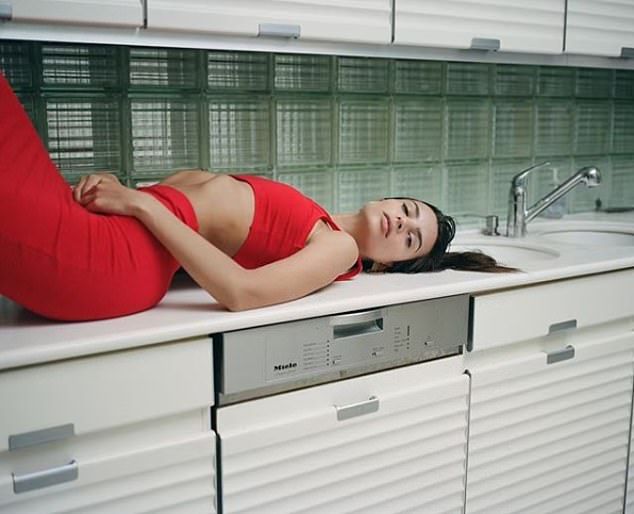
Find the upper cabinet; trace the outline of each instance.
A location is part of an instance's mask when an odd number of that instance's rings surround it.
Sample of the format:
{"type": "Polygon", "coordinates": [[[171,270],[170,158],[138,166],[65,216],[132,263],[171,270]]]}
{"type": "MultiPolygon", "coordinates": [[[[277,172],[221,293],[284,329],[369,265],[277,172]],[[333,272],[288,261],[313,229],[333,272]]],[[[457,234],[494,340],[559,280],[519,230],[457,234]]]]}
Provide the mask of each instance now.
{"type": "Polygon", "coordinates": [[[227,1],[187,0],[177,2],[173,0],[147,0],[148,29],[160,29],[248,36],[269,36],[298,37],[302,39],[376,43],[390,44],[391,34],[391,0],[237,0],[227,1]]]}
{"type": "Polygon", "coordinates": [[[83,25],[121,26],[142,27],[144,22],[142,0],[4,0],[0,0],[0,17],[16,22],[78,24],[83,25]]]}
{"type": "Polygon", "coordinates": [[[634,43],[634,2],[630,0],[568,0],[568,5],[566,39],[566,52],[570,53],[606,56],[621,56],[623,48],[630,48],[623,53],[633,53],[634,43]]]}
{"type": "Polygon", "coordinates": [[[395,0],[396,7],[395,18],[395,43],[400,44],[453,48],[499,49],[500,51],[542,53],[561,53],[563,46],[563,33],[565,6],[565,0],[534,0],[530,3],[523,0],[395,0]]]}

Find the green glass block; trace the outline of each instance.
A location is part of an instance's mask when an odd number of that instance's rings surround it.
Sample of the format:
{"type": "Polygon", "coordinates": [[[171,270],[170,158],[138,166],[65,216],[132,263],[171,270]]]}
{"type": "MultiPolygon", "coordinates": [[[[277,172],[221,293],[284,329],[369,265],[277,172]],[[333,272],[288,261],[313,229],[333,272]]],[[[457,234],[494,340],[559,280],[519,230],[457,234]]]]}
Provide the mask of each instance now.
{"type": "Polygon", "coordinates": [[[561,97],[569,97],[573,95],[574,87],[574,82],[575,68],[553,67],[540,66],[538,73],[538,93],[540,96],[561,97]]]}
{"type": "Polygon", "coordinates": [[[253,91],[264,91],[269,89],[269,55],[262,53],[209,51],[207,55],[207,81],[209,89],[223,89],[253,91]]]}
{"type": "Polygon", "coordinates": [[[536,106],[537,112],[536,143],[535,153],[540,156],[547,155],[567,155],[571,153],[572,145],[572,107],[570,102],[565,100],[559,101],[546,101],[538,102],[536,106]]]}
{"type": "Polygon", "coordinates": [[[612,86],[612,78],[613,74],[612,70],[606,69],[594,69],[580,68],[577,69],[576,92],[576,96],[580,97],[599,98],[607,98],[611,96],[612,86]]]}
{"type": "Polygon", "coordinates": [[[396,93],[403,94],[424,94],[437,95],[441,93],[442,89],[442,62],[420,61],[396,60],[394,63],[394,89],[396,93]]]}
{"type": "Polygon", "coordinates": [[[253,97],[244,98],[238,97],[211,97],[209,101],[210,166],[214,169],[237,170],[270,169],[270,127],[269,102],[267,98],[253,97]]]}
{"type": "Polygon", "coordinates": [[[389,170],[384,168],[372,168],[360,170],[350,170],[340,171],[337,173],[338,193],[336,213],[352,213],[358,211],[367,201],[379,200],[385,197],[389,187],[389,170]]]}
{"type": "Polygon", "coordinates": [[[338,73],[337,78],[338,90],[346,92],[373,93],[379,93],[386,92],[388,88],[388,83],[389,69],[387,60],[368,58],[339,57],[337,60],[337,67],[338,73]]]}
{"type": "Polygon", "coordinates": [[[417,162],[433,160],[439,160],[441,156],[442,136],[443,102],[439,99],[414,99],[410,100],[396,99],[394,105],[394,116],[395,120],[394,137],[394,161],[403,163],[410,162],[417,162]]]}
{"type": "Polygon", "coordinates": [[[334,207],[334,174],[330,169],[317,172],[287,173],[279,173],[276,178],[280,181],[291,185],[298,189],[307,196],[311,198],[328,211],[331,212],[334,207]]]}
{"type": "Polygon", "coordinates": [[[452,215],[471,214],[480,214],[487,213],[489,208],[488,197],[488,163],[483,161],[472,161],[470,162],[456,163],[447,165],[447,195],[448,199],[447,206],[448,214],[452,215]]]}
{"type": "Polygon", "coordinates": [[[478,63],[459,63],[451,62],[447,64],[447,95],[488,95],[490,91],[490,65],[478,63]]]}
{"type": "Polygon", "coordinates": [[[432,204],[440,208],[444,208],[442,197],[442,187],[443,169],[441,163],[431,163],[418,166],[409,166],[394,168],[392,175],[392,190],[390,196],[397,197],[406,197],[419,199],[432,204]]]}
{"type": "Polygon", "coordinates": [[[324,92],[330,90],[331,80],[331,57],[327,56],[303,55],[284,55],[274,55],[274,80],[275,88],[281,90],[289,90],[307,92],[324,92]]]}
{"type": "Polygon", "coordinates": [[[579,212],[591,211],[595,209],[595,203],[599,198],[603,203],[607,198],[610,190],[609,185],[611,181],[611,168],[608,156],[595,155],[597,156],[591,156],[575,157],[573,165],[573,170],[577,170],[587,166],[595,166],[600,170],[602,182],[598,187],[590,188],[581,186],[573,189],[570,193],[570,197],[568,201],[568,212],[574,213],[579,212]]]}
{"type": "Polygon", "coordinates": [[[48,148],[51,157],[64,174],[68,175],[88,173],[94,170],[117,171],[121,166],[120,132],[118,102],[105,98],[47,98],[46,103],[46,113],[48,148]]]}
{"type": "Polygon", "coordinates": [[[165,170],[195,168],[199,166],[199,121],[198,106],[195,100],[172,98],[158,98],[154,97],[150,99],[132,99],[131,105],[132,143],[134,176],[139,175],[147,176],[151,171],[163,174],[165,170]]]}
{"type": "Polygon", "coordinates": [[[508,208],[509,192],[512,178],[522,170],[528,168],[531,164],[530,158],[514,159],[494,160],[491,165],[492,181],[492,189],[493,199],[486,214],[495,214],[506,219],[508,208]]]}
{"type": "Polygon", "coordinates": [[[632,153],[634,146],[634,103],[628,102],[615,102],[614,105],[613,153],[632,153]]]}
{"type": "Polygon", "coordinates": [[[634,99],[634,70],[615,70],[615,89],[614,93],[615,97],[619,98],[630,99],[634,99]]]}
{"type": "Polygon", "coordinates": [[[612,157],[612,177],[611,192],[609,200],[609,206],[617,207],[634,205],[634,154],[622,155],[612,157]]]}
{"type": "Polygon", "coordinates": [[[331,119],[332,105],[329,98],[313,99],[298,98],[300,99],[279,99],[276,104],[277,124],[277,160],[278,168],[320,167],[331,165],[332,141],[331,119]]]}
{"type": "Polygon", "coordinates": [[[533,137],[533,103],[529,100],[498,101],[494,105],[495,127],[493,152],[495,157],[510,157],[531,156],[533,137]]]}
{"type": "Polygon", "coordinates": [[[31,52],[31,45],[26,43],[13,43],[0,41],[0,72],[3,74],[14,89],[29,88],[33,86],[33,79],[32,74],[33,70],[31,52]]]}
{"type": "Polygon", "coordinates": [[[596,102],[588,102],[578,103],[575,107],[575,135],[574,154],[600,154],[608,151],[609,141],[610,119],[610,106],[608,101],[598,101],[596,102]]]}
{"type": "MultiPolygon", "coordinates": [[[[550,156],[544,156],[536,160],[535,165],[544,162],[550,163],[533,172],[529,180],[528,195],[528,205],[532,205],[538,200],[553,190],[557,186],[571,176],[572,172],[572,159],[568,157],[550,156]]],[[[568,203],[568,198],[563,201],[568,203]]]]}
{"type": "Polygon", "coordinates": [[[533,66],[511,65],[495,65],[494,70],[494,91],[496,95],[507,96],[533,96],[535,89],[537,68],[533,66]]]}
{"type": "Polygon", "coordinates": [[[197,84],[197,51],[188,50],[153,48],[131,48],[129,59],[129,78],[131,87],[161,87],[184,88],[194,88],[197,84]]]}
{"type": "Polygon", "coordinates": [[[43,87],[58,87],[105,88],[112,88],[119,85],[119,69],[116,54],[116,47],[112,46],[84,45],[65,45],[52,43],[42,45],[42,79],[43,87]]]}
{"type": "Polygon", "coordinates": [[[488,156],[490,143],[489,132],[489,102],[485,100],[456,100],[448,100],[448,126],[447,159],[466,159],[483,158],[488,156]]]}
{"type": "Polygon", "coordinates": [[[359,99],[341,99],[339,107],[339,164],[386,163],[388,159],[388,137],[389,115],[388,104],[386,99],[363,100],[359,99]]]}
{"type": "Polygon", "coordinates": [[[26,94],[18,93],[16,95],[20,101],[24,109],[28,115],[34,125],[35,125],[35,103],[34,96],[26,94]]]}

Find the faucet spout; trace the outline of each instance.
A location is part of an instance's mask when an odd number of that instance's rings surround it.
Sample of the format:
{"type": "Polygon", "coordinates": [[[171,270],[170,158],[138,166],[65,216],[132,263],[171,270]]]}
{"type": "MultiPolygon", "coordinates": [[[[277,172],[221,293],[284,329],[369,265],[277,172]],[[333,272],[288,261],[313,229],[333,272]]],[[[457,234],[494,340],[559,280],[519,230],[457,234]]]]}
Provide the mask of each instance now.
{"type": "Polygon", "coordinates": [[[597,167],[591,166],[582,168],[552,191],[539,200],[531,207],[527,208],[527,196],[526,179],[529,173],[536,169],[550,164],[545,162],[526,169],[516,175],[512,180],[509,197],[509,209],[507,221],[507,237],[522,237],[526,235],[526,224],[550,205],[566,194],[581,182],[588,187],[598,186],[601,182],[601,175],[597,167]]]}

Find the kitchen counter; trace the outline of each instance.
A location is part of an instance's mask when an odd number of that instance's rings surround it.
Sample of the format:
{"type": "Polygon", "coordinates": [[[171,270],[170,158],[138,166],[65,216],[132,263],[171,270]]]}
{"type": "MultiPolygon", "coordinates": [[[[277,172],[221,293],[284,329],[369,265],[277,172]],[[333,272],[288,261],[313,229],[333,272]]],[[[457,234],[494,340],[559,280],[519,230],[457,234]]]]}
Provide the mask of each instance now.
{"type": "MultiPolygon", "coordinates": [[[[522,272],[500,274],[448,271],[413,275],[391,274],[364,274],[349,282],[334,283],[323,290],[298,300],[280,305],[236,313],[226,311],[185,275],[177,276],[169,292],[158,306],[148,311],[125,317],[101,321],[66,323],[50,321],[31,313],[5,298],[0,298],[0,369],[4,369],[166,342],[214,333],[401,303],[454,295],[503,289],[591,274],[634,267],[634,246],[586,246],[566,244],[532,235],[519,241],[500,237],[479,236],[473,230],[458,233],[455,244],[488,250],[486,245],[501,246],[519,245],[530,250],[555,252],[556,257],[507,263],[521,268],[522,272]]],[[[564,226],[568,223],[602,223],[634,233],[634,213],[615,214],[587,213],[568,217],[564,220],[541,220],[530,224],[529,229],[536,234],[543,230],[564,226]]]]}

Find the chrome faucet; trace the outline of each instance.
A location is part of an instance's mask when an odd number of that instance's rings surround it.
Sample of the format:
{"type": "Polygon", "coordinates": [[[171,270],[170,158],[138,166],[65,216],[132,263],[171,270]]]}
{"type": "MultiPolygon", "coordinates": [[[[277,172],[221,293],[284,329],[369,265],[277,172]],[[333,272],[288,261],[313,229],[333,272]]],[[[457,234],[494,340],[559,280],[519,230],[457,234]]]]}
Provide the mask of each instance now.
{"type": "Polygon", "coordinates": [[[513,177],[511,184],[509,196],[509,207],[507,221],[507,237],[522,237],[526,235],[526,227],[529,222],[545,209],[567,193],[579,183],[584,183],[588,187],[595,187],[601,183],[601,175],[598,169],[592,166],[582,168],[552,191],[539,200],[531,207],[527,208],[527,177],[532,171],[551,164],[548,162],[543,162],[523,170],[513,177]]]}

